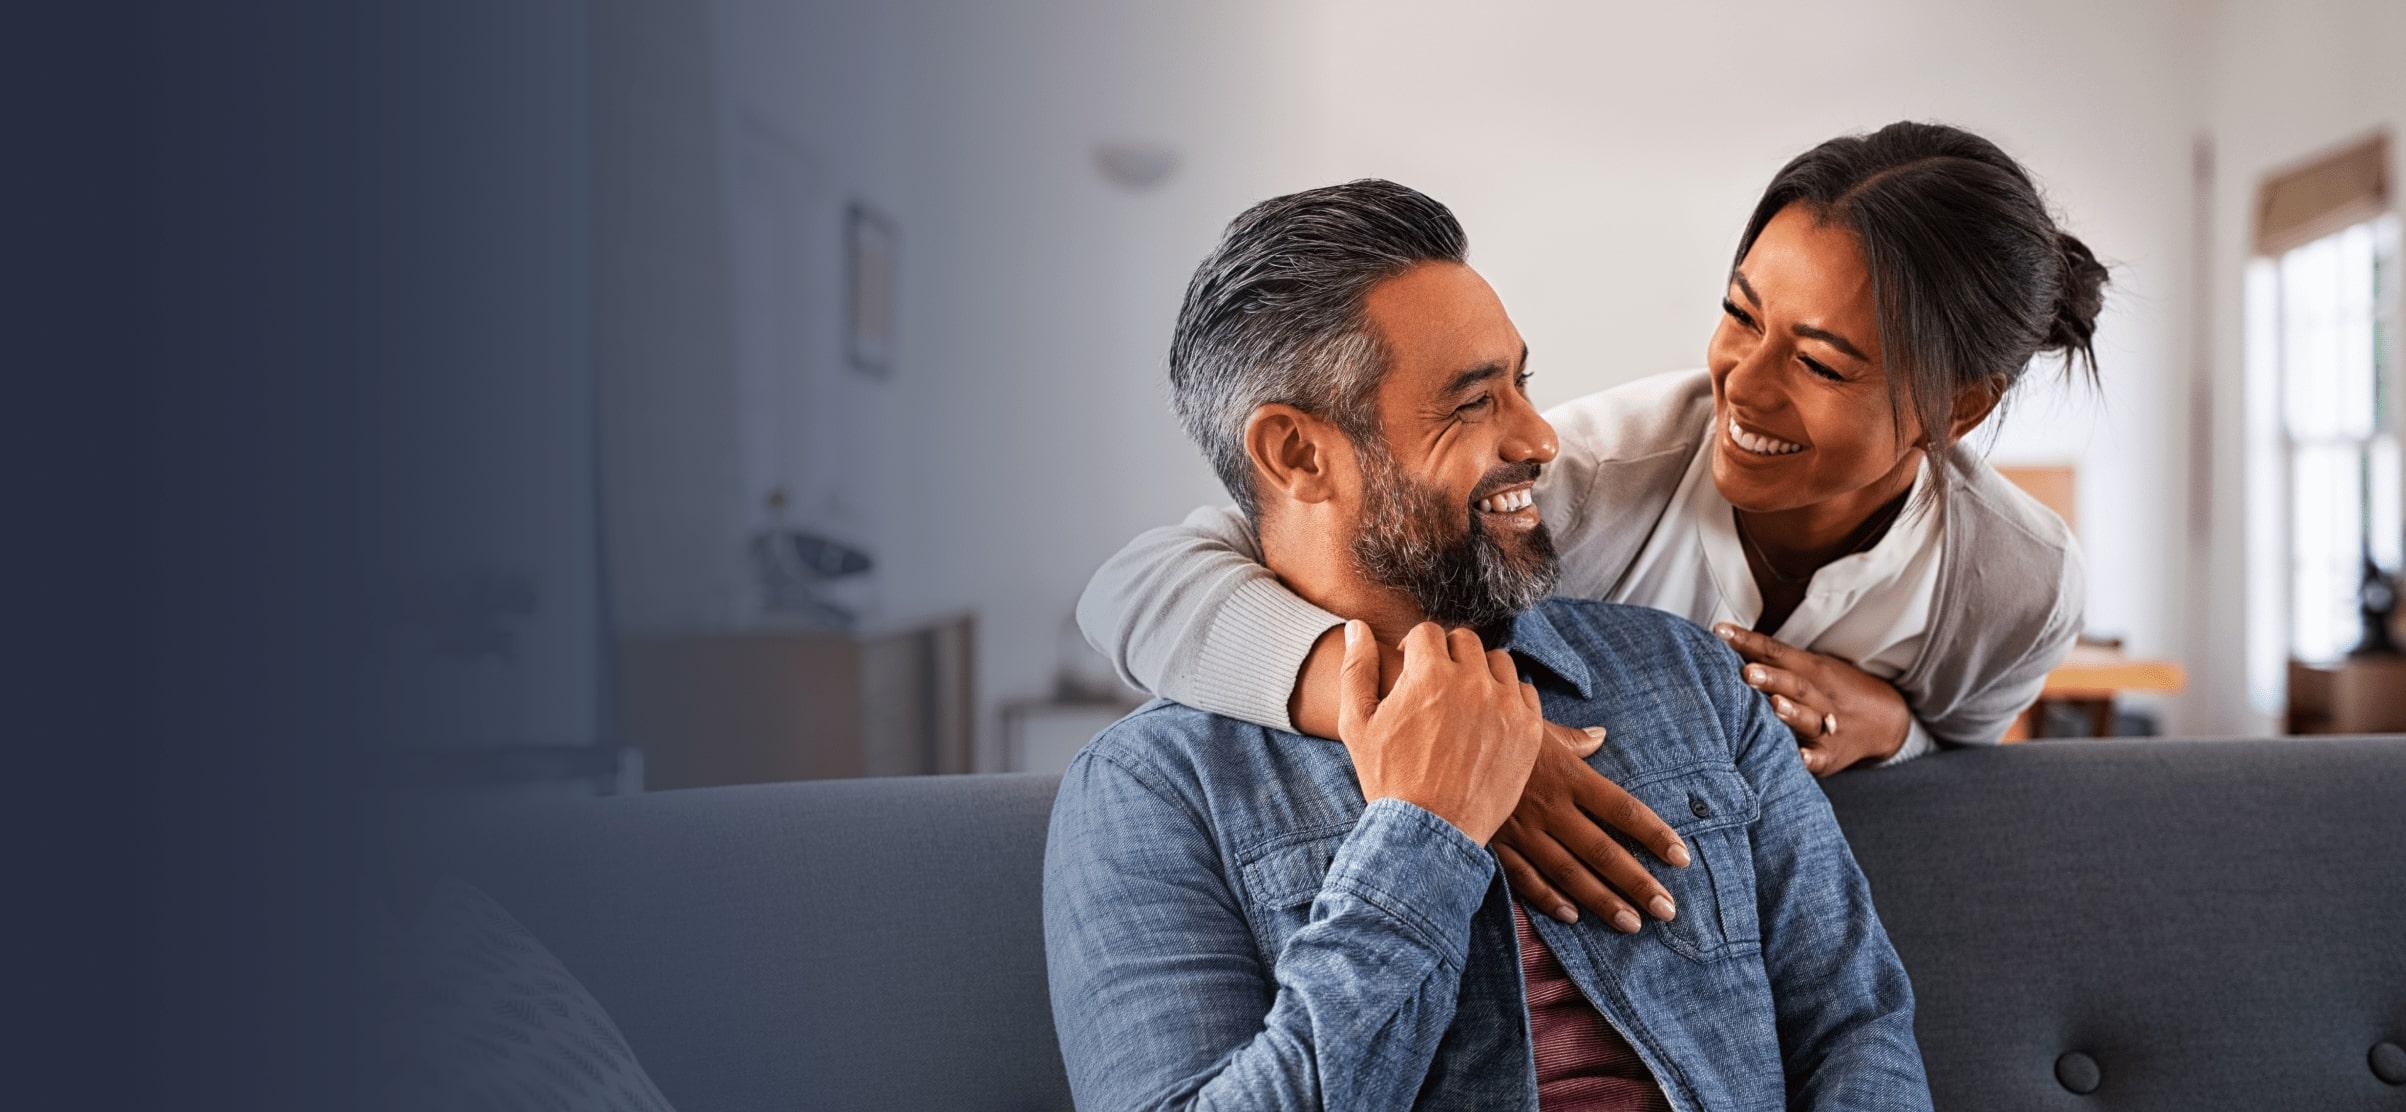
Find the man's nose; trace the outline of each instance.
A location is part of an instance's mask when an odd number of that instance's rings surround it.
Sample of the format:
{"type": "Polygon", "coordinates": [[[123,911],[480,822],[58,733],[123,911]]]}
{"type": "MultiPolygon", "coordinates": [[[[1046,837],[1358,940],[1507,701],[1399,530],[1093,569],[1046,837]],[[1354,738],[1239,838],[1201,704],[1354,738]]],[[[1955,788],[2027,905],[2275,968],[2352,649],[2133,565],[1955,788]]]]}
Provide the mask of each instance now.
{"type": "Polygon", "coordinates": [[[1510,428],[1499,447],[1500,455],[1509,462],[1533,462],[1541,465],[1549,463],[1559,454],[1556,434],[1550,423],[1524,397],[1516,399],[1510,428]]]}

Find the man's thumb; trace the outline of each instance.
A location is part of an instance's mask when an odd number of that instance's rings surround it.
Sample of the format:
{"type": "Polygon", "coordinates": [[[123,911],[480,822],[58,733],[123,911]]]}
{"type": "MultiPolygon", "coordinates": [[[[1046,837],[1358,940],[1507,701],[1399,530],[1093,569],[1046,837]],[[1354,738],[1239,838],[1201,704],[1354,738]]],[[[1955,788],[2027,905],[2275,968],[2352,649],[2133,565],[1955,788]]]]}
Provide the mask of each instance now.
{"type": "Polygon", "coordinates": [[[1339,732],[1342,737],[1352,735],[1357,727],[1366,724],[1377,710],[1382,663],[1380,649],[1365,622],[1350,619],[1345,625],[1345,653],[1342,667],[1339,712],[1339,732]]]}

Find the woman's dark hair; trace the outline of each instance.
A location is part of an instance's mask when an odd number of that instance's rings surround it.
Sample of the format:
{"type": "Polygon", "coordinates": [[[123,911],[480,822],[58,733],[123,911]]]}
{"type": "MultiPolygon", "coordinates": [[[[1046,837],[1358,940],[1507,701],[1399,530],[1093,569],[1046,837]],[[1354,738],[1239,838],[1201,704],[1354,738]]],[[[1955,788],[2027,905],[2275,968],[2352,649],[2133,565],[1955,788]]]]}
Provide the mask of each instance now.
{"type": "Polygon", "coordinates": [[[1900,426],[1907,404],[1917,413],[1933,457],[1931,497],[1945,490],[1953,399],[1966,387],[1992,381],[2002,399],[2039,353],[2059,354],[2094,386],[2097,372],[2092,340],[2108,272],[2084,244],[2057,226],[2024,168],[1991,142],[1956,127],[1900,121],[1868,134],[1831,139],[1796,157],[1779,171],[1755,208],[1736,251],[1741,264],[1769,220],[1792,204],[1805,204],[1817,219],[1856,234],[1872,279],[1883,359],[1900,426]]]}

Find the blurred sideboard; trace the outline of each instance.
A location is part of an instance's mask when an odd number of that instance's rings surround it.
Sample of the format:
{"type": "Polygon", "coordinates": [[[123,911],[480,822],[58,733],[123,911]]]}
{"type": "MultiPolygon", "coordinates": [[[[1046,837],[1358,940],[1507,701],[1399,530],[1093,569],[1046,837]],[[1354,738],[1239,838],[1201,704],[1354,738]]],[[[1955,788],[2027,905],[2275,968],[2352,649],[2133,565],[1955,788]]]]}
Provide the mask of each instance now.
{"type": "Polygon", "coordinates": [[[963,613],[883,630],[755,630],[630,636],[621,642],[616,680],[624,736],[644,757],[644,786],[650,790],[792,780],[971,772],[974,736],[973,666],[974,617],[963,613]]]}

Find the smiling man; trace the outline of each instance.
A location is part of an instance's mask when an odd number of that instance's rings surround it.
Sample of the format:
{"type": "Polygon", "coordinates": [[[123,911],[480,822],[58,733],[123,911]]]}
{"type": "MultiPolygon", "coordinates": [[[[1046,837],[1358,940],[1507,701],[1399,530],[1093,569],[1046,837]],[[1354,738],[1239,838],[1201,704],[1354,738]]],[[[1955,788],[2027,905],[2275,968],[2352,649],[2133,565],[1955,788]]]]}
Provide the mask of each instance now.
{"type": "Polygon", "coordinates": [[[1696,626],[1654,610],[1545,597],[1558,571],[1550,537],[1528,494],[1556,445],[1525,393],[1528,351],[1493,292],[1465,262],[1465,237],[1449,210],[1390,182],[1362,181],[1264,201],[1235,220],[1189,285],[1170,359],[1177,410],[1256,529],[1266,564],[1290,590],[1349,622],[1338,745],[1156,701],[1098,735],[1064,775],[1047,848],[1045,910],[1053,1004],[1073,1091],[1081,1108],[1928,1108],[1907,979],[1873,911],[1867,886],[1785,727],[1741,681],[1731,652],[1696,626]],[[1532,917],[1509,899],[1488,842],[1508,819],[1547,737],[1543,720],[1612,731],[1588,762],[1671,823],[1654,924],[1532,917]],[[1391,690],[1382,696],[1381,643],[1403,649],[1391,690]]]}

